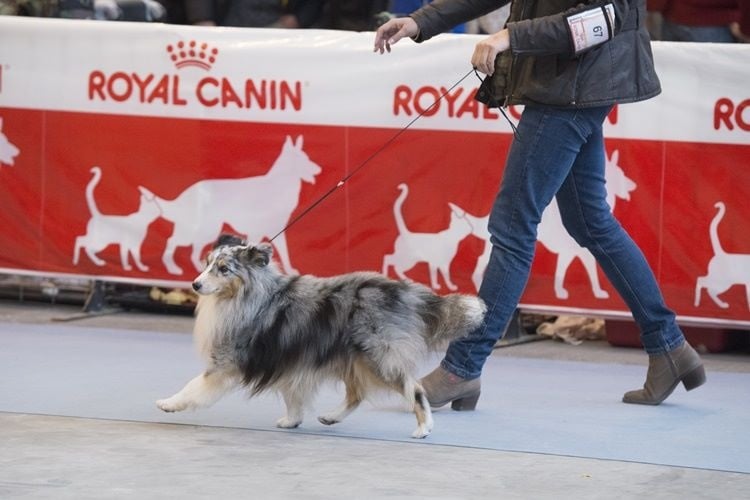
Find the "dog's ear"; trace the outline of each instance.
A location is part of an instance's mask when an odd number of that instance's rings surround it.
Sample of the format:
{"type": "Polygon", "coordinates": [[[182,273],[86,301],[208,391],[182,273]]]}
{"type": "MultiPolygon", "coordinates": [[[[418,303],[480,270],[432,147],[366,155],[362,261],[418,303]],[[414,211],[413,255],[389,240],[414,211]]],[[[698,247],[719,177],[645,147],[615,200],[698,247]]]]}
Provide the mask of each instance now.
{"type": "Polygon", "coordinates": [[[262,243],[254,247],[249,245],[247,248],[243,249],[242,256],[245,261],[250,264],[259,267],[264,267],[268,265],[271,259],[272,253],[272,248],[270,244],[266,243],[262,243]]]}
{"type": "Polygon", "coordinates": [[[222,233],[217,239],[213,246],[214,249],[218,248],[222,246],[227,246],[246,245],[246,242],[240,237],[233,234],[227,233],[222,233]]]}
{"type": "Polygon", "coordinates": [[[273,253],[273,248],[271,244],[267,242],[264,242],[257,245],[256,249],[259,255],[262,255],[265,260],[265,266],[269,263],[272,257],[273,253]]]}

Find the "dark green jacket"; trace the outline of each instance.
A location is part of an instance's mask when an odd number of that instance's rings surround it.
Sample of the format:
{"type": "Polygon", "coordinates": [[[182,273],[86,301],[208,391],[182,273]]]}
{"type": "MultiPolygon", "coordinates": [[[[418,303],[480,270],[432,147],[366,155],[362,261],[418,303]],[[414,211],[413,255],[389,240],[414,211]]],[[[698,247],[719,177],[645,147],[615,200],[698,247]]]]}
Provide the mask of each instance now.
{"type": "MultiPolygon", "coordinates": [[[[645,0],[612,0],[608,1],[566,0],[514,0],[507,25],[510,36],[511,50],[501,53],[495,61],[495,72],[485,83],[477,94],[477,99],[493,106],[519,104],[540,104],[564,107],[588,107],[645,100],[661,93],[660,83],[654,68],[649,35],[646,28],[645,0]],[[614,7],[615,20],[609,40],[576,53],[567,16],[600,7],[609,3],[614,7]]],[[[410,15],[421,29],[416,41],[421,42],[447,30],[454,26],[489,12],[507,3],[501,0],[436,0],[410,15]]]]}

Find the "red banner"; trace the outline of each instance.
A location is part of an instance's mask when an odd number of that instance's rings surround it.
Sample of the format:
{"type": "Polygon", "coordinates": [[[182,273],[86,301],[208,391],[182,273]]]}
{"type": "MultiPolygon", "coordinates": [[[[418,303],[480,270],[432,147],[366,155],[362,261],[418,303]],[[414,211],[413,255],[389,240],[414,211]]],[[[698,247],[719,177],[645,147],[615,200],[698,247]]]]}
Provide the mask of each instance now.
{"type": "MultiPolygon", "coordinates": [[[[92,277],[147,284],[188,284],[198,272],[207,248],[222,231],[233,231],[256,241],[271,238],[333,188],[333,193],[273,241],[278,262],[289,272],[331,275],[356,270],[374,270],[423,282],[440,291],[475,292],[487,259],[486,220],[498,187],[511,136],[498,112],[481,108],[471,98],[478,82],[467,80],[429,111],[430,104],[450,87],[431,54],[442,53],[459,75],[473,36],[451,35],[417,47],[430,66],[393,66],[405,58],[368,56],[372,41],[368,34],[258,30],[218,30],[142,25],[107,26],[106,46],[78,46],[100,35],[101,23],[57,21],[0,19],[0,266],[5,272],[92,277]],[[328,72],[315,58],[346,62],[328,72]],[[400,131],[419,111],[426,115],[405,132],[400,131]],[[360,167],[354,176],[336,190],[339,181],[360,167]],[[36,33],[34,46],[22,41],[36,33]],[[248,67],[230,63],[245,59],[248,67]],[[277,70],[281,61],[293,67],[277,70]]],[[[750,218],[750,138],[748,68],[721,64],[738,53],[734,47],[691,48],[713,51],[700,75],[684,64],[682,46],[654,44],[665,93],[653,102],[617,107],[606,124],[607,186],[614,213],[641,247],[656,273],[668,303],[687,322],[750,326],[750,239],[743,230],[750,218]],[[712,82],[691,101],[684,99],[701,82],[712,82]]],[[[626,315],[625,306],[589,254],[565,233],[554,205],[547,210],[540,225],[538,251],[523,304],[528,309],[626,315]]],[[[416,59],[415,47],[397,47],[416,59]]]]}

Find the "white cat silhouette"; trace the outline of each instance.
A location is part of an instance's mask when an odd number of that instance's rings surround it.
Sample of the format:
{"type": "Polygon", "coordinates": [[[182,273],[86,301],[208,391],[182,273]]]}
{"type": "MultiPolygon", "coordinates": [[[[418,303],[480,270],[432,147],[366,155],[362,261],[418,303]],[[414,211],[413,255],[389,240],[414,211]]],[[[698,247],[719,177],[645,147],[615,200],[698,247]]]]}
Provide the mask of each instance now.
{"type": "Polygon", "coordinates": [[[0,164],[14,165],[14,158],[19,154],[20,150],[13,144],[9,140],[2,132],[3,124],[3,120],[4,119],[0,118],[0,164]]]}
{"type": "Polygon", "coordinates": [[[483,240],[484,247],[483,252],[478,259],[472,277],[472,281],[477,291],[479,291],[485,270],[489,262],[492,246],[489,240],[488,226],[489,220],[489,214],[483,217],[476,216],[466,213],[467,216],[473,228],[472,235],[483,240]]]}
{"type": "Polygon", "coordinates": [[[93,176],[87,185],[85,196],[91,216],[87,224],[86,234],[76,237],[73,260],[73,265],[78,265],[80,250],[84,249],[89,258],[98,266],[103,266],[105,261],[95,255],[110,245],[119,245],[121,265],[126,270],[132,270],[129,260],[130,255],[139,269],[144,272],[149,270],[148,266],[144,265],[141,260],[140,249],[147,233],[149,224],[158,218],[161,212],[154,194],[144,187],[139,186],[140,196],[140,205],[136,212],[126,215],[105,215],[100,212],[95,201],[94,190],[102,176],[102,171],[97,165],[91,168],[93,176]]]}
{"type": "MultiPolygon", "coordinates": [[[[202,269],[201,256],[205,247],[215,241],[224,224],[228,224],[238,233],[253,241],[260,242],[264,237],[271,238],[287,224],[298,205],[303,182],[314,184],[315,178],[321,171],[321,167],[312,161],[303,150],[303,139],[300,135],[295,142],[287,135],[279,156],[265,175],[234,179],[211,179],[199,181],[187,188],[173,200],[158,199],[164,218],[174,223],[174,231],[168,240],[162,259],[169,273],[182,274],[182,269],[175,263],[174,252],[179,247],[192,247],[191,260],[196,270],[202,269]]],[[[289,273],[297,273],[290,261],[285,236],[283,232],[272,242],[285,270],[289,273]]]]}
{"type": "MultiPolygon", "coordinates": [[[[563,225],[557,202],[554,198],[543,214],[538,229],[537,240],[551,252],[557,254],[557,259],[554,280],[554,290],[557,298],[563,300],[569,298],[569,293],[564,286],[564,280],[569,266],[577,257],[582,262],[589,278],[594,296],[599,299],[605,299],[610,296],[600,285],[595,258],[588,250],[582,247],[568,234],[563,225]]],[[[605,168],[605,175],[607,191],[607,202],[613,211],[617,197],[629,201],[631,192],[637,187],[635,183],[627,177],[622,169],[618,164],[619,156],[619,151],[615,150],[607,161],[605,168]]],[[[478,218],[474,224],[478,228],[482,228],[472,234],[485,240],[485,248],[483,253],[479,258],[472,279],[478,291],[485,270],[490,259],[491,247],[487,230],[488,217],[478,218]]]]}
{"type": "Polygon", "coordinates": [[[394,253],[384,256],[382,273],[387,276],[389,268],[393,267],[397,275],[402,279],[409,279],[404,273],[420,262],[425,262],[429,265],[430,284],[433,289],[439,290],[441,286],[438,280],[439,271],[449,289],[454,291],[458,288],[452,281],[450,275],[450,265],[457,252],[459,243],[472,232],[472,227],[463,209],[452,203],[448,203],[451,209],[451,217],[449,226],[446,230],[436,233],[419,233],[411,232],[406,225],[401,210],[403,204],[408,194],[408,186],[402,183],[398,187],[401,192],[395,201],[393,210],[399,233],[394,244],[394,253]]]}
{"type": "Polygon", "coordinates": [[[750,254],[727,253],[723,248],[718,233],[718,226],[725,214],[726,210],[725,204],[720,201],[714,205],[718,210],[711,222],[709,230],[710,240],[714,255],[709,262],[707,274],[697,278],[695,292],[695,307],[699,307],[701,296],[701,291],[705,289],[710,298],[720,307],[726,309],[730,305],[718,297],[734,285],[744,285],[749,309],[750,307],[750,254]]]}

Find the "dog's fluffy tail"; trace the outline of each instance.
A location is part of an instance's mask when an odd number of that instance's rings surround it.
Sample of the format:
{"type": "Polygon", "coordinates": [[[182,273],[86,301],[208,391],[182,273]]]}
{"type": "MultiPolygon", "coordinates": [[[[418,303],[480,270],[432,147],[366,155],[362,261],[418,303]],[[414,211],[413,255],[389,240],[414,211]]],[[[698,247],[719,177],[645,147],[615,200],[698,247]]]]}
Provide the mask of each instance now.
{"type": "Polygon", "coordinates": [[[479,297],[460,294],[452,294],[440,297],[434,312],[434,322],[430,326],[428,335],[426,340],[429,347],[435,349],[441,348],[449,341],[466,336],[482,324],[487,309],[484,303],[479,297]]]}

